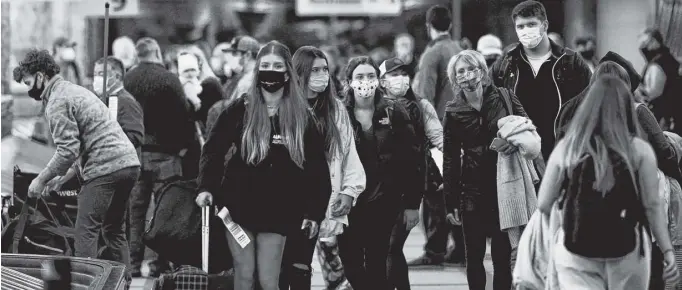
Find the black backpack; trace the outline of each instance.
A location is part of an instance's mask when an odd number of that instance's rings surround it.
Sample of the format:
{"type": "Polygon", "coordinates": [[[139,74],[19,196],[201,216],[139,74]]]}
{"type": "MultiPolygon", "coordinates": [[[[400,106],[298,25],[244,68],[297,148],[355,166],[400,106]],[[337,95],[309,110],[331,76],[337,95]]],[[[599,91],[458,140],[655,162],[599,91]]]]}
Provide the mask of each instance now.
{"type": "MultiPolygon", "coordinates": [[[[635,248],[637,243],[635,230],[641,230],[646,223],[643,206],[639,197],[637,183],[622,158],[616,154],[610,154],[613,165],[613,170],[616,181],[614,187],[605,194],[593,188],[595,178],[594,159],[587,154],[581,163],[576,166],[572,172],[567,172],[567,178],[564,183],[564,198],[559,205],[563,208],[563,229],[565,234],[564,243],[566,249],[575,254],[590,258],[615,258],[622,257],[632,252],[635,248]]],[[[644,235],[644,231],[641,231],[640,237],[644,235]]]]}

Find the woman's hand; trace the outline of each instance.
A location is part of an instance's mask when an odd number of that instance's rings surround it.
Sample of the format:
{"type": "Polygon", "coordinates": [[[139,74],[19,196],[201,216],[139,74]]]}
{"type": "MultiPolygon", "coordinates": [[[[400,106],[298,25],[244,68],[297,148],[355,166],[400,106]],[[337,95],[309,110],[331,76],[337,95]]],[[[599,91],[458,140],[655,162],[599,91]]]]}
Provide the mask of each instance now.
{"type": "Polygon", "coordinates": [[[418,224],[420,219],[419,216],[419,210],[417,209],[405,209],[404,212],[404,222],[406,226],[406,229],[409,231],[418,224]]]}
{"type": "Polygon", "coordinates": [[[666,250],[664,253],[664,263],[663,278],[667,285],[677,285],[680,278],[678,268],[676,262],[675,256],[673,250],[666,250]]]}
{"type": "Polygon", "coordinates": [[[305,219],[304,219],[300,230],[304,230],[306,232],[309,239],[313,239],[317,234],[318,230],[318,226],[316,222],[311,220],[305,219]]]}
{"type": "Polygon", "coordinates": [[[461,215],[459,214],[459,210],[455,208],[454,213],[449,213],[446,217],[447,220],[451,225],[460,226],[462,225],[461,215]]]}
{"type": "Polygon", "coordinates": [[[196,204],[200,207],[205,207],[209,206],[213,204],[213,199],[212,194],[206,191],[204,191],[199,194],[195,200],[196,204]]]}
{"type": "Polygon", "coordinates": [[[516,152],[517,150],[518,152],[518,147],[515,146],[510,143],[505,143],[505,145],[503,145],[498,148],[498,152],[508,155],[516,152]]]}
{"type": "Polygon", "coordinates": [[[353,197],[345,194],[339,194],[332,206],[332,215],[335,217],[339,217],[347,215],[350,211],[352,206],[353,201],[353,197]]]}

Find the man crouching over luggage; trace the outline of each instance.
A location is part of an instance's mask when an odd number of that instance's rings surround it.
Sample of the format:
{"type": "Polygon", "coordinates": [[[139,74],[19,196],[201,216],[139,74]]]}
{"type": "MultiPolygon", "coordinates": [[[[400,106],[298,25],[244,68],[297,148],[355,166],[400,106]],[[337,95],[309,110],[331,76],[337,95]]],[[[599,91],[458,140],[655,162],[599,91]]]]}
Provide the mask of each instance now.
{"type": "Polygon", "coordinates": [[[78,198],[78,213],[76,221],[75,256],[82,257],[98,258],[98,240],[100,233],[109,251],[110,259],[128,265],[130,260],[128,246],[124,232],[124,221],[126,205],[132,188],[139,175],[140,163],[135,149],[117,122],[110,116],[106,105],[94,94],[88,90],[65,80],[59,76],[60,69],[47,50],[39,50],[33,49],[28,52],[25,58],[13,72],[14,81],[30,86],[28,94],[34,99],[42,102],[51,133],[57,147],[55,153],[47,165],[31,183],[28,190],[29,197],[37,197],[47,192],[52,185],[72,176],[79,167],[83,182],[78,198]],[[72,167],[77,160],[81,161],[72,167]]]}

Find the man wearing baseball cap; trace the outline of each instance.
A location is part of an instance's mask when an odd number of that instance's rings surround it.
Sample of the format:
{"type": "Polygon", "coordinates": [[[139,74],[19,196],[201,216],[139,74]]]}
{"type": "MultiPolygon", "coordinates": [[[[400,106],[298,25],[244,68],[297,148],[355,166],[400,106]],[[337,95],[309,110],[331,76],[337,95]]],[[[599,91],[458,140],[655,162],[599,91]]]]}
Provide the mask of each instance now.
{"type": "Polygon", "coordinates": [[[248,36],[236,36],[230,43],[229,48],[226,48],[224,72],[228,78],[224,85],[224,94],[225,100],[215,103],[209,110],[206,124],[207,128],[210,128],[219,115],[231,100],[241,95],[237,88],[249,87],[248,84],[252,83],[254,70],[256,63],[256,57],[260,49],[260,43],[252,37],[248,36]]]}
{"type": "Polygon", "coordinates": [[[496,36],[492,34],[488,34],[481,37],[478,41],[476,49],[485,57],[487,65],[488,65],[489,69],[495,61],[502,55],[502,43],[500,39],[496,36]]]}

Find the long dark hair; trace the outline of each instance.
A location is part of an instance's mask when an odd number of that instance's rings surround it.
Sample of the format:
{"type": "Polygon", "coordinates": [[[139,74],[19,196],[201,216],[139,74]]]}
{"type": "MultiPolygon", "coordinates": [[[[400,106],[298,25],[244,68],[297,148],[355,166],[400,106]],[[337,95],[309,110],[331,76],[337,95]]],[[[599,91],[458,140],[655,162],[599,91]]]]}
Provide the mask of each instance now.
{"type": "MultiPolygon", "coordinates": [[[[317,94],[315,105],[312,108],[316,117],[318,129],[325,135],[326,154],[329,161],[335,154],[340,152],[341,148],[341,138],[339,130],[336,124],[339,117],[338,114],[340,109],[337,102],[336,89],[330,75],[328,85],[324,91],[317,94]]],[[[298,76],[301,87],[305,91],[308,86],[313,64],[316,59],[324,59],[329,67],[329,63],[324,52],[317,48],[310,46],[302,46],[293,54],[293,65],[298,76]]]]}
{"type": "Polygon", "coordinates": [[[272,128],[264,98],[259,87],[258,71],[262,57],[271,54],[279,56],[284,60],[287,74],[289,78],[283,89],[283,94],[278,113],[282,138],[289,152],[291,159],[301,168],[305,160],[304,149],[304,135],[311,114],[308,109],[308,105],[302,94],[297,75],[293,70],[291,53],[287,47],[276,41],[270,41],[258,53],[254,70],[254,75],[250,90],[246,97],[249,104],[245,118],[244,133],[242,139],[242,147],[241,154],[247,164],[254,165],[264,160],[268,153],[272,128]]]}
{"type": "MultiPolygon", "coordinates": [[[[353,107],[355,104],[354,92],[350,85],[353,79],[353,73],[356,68],[360,65],[366,64],[371,66],[375,69],[378,81],[380,72],[379,68],[371,58],[367,56],[358,56],[350,59],[347,66],[345,70],[345,78],[343,85],[343,93],[346,102],[349,106],[353,107]]],[[[380,85],[376,88],[374,100],[376,104],[382,99],[383,91],[380,85]]]]}

